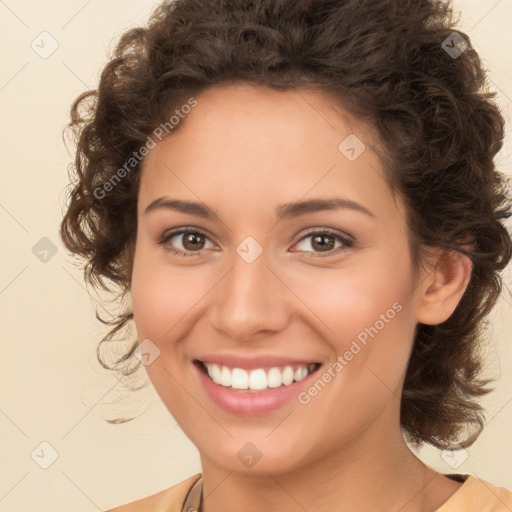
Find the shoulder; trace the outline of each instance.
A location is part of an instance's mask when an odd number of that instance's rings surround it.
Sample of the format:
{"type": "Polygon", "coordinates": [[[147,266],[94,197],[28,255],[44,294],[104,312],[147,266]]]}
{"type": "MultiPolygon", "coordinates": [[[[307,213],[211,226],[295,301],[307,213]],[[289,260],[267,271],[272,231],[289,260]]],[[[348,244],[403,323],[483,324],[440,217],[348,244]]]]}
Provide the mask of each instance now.
{"type": "Polygon", "coordinates": [[[505,488],[495,486],[483,479],[470,475],[468,475],[464,483],[453,495],[447,502],[434,512],[509,512],[512,508],[512,492],[505,488]]]}
{"type": "Polygon", "coordinates": [[[201,472],[169,488],[152,495],[146,497],[133,502],[128,503],[106,511],[107,512],[181,512],[182,506],[189,491],[201,476],[201,472]]]}

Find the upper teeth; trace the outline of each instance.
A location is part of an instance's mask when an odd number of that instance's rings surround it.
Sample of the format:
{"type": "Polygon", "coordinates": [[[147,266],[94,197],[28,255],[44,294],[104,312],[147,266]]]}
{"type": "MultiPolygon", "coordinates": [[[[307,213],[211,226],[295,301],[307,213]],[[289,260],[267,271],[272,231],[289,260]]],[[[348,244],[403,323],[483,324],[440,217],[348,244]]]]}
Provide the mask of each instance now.
{"type": "Polygon", "coordinates": [[[227,387],[231,387],[235,389],[239,389],[262,390],[268,388],[276,388],[282,385],[288,386],[295,381],[299,381],[306,377],[315,367],[314,363],[309,365],[287,366],[281,371],[278,367],[273,367],[267,370],[260,368],[248,371],[240,368],[231,368],[212,363],[204,363],[210,378],[217,384],[227,387]]]}

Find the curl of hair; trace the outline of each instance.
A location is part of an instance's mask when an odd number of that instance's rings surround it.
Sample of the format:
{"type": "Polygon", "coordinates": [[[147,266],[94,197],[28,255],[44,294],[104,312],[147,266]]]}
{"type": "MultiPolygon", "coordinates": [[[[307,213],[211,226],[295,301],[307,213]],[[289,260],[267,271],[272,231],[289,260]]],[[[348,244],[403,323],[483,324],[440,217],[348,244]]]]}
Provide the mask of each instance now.
{"type": "MultiPolygon", "coordinates": [[[[141,161],[107,191],[105,186],[147,141],[155,129],[189,98],[215,85],[243,82],[283,90],[310,86],[332,94],[343,108],[375,127],[385,152],[382,156],[390,186],[405,200],[413,261],[418,266],[425,248],[436,247],[462,252],[473,264],[470,283],[453,315],[441,325],[418,325],[401,401],[401,426],[414,445],[426,442],[442,448],[455,441],[466,447],[476,439],[484,425],[483,410],[476,400],[488,391],[489,380],[480,379],[482,365],[479,350],[487,317],[502,290],[501,272],[511,259],[511,240],[503,221],[511,215],[504,177],[495,167],[494,157],[501,147],[504,134],[504,121],[487,86],[486,73],[467,35],[459,32],[469,45],[465,53],[453,59],[441,45],[455,31],[452,9],[446,2],[428,0],[179,0],[162,2],[144,27],[129,30],[121,37],[101,75],[98,89],[83,93],[73,102],[68,129],[75,135],[76,159],[70,170],[71,196],[61,226],[61,238],[70,252],[84,259],[85,280],[108,290],[118,289],[123,298],[129,290],[137,225],[136,208],[141,161]]],[[[114,326],[101,342],[113,341],[114,336],[134,318],[129,307],[107,324],[114,326]]],[[[129,374],[137,368],[124,366],[134,355],[136,344],[113,365],[102,362],[105,367],[129,374]]]]}

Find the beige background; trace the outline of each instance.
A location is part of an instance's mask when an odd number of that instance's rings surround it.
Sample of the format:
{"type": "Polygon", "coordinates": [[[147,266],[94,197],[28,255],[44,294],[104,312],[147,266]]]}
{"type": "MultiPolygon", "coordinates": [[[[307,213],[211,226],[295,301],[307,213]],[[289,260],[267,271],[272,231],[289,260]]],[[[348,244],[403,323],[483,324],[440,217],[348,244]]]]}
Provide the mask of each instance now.
{"type": "MultiPolygon", "coordinates": [[[[156,492],[200,471],[198,454],[150,387],[124,402],[115,380],[99,369],[94,359],[96,343],[105,331],[93,316],[97,298],[90,298],[83,284],[81,274],[64,253],[57,234],[65,199],[66,169],[71,159],[60,138],[71,102],[82,90],[95,86],[111,42],[127,28],[142,23],[157,3],[153,1],[50,0],[45,2],[0,0],[0,43],[2,59],[0,69],[1,154],[0,221],[1,236],[0,295],[2,354],[0,361],[0,511],[67,511],[82,512],[100,510],[156,492]],[[149,407],[144,416],[124,425],[109,425],[102,419],[120,413],[140,412],[149,407]],[[49,253],[44,263],[31,250],[41,253],[49,244],[45,237],[56,247],[56,255],[49,253]],[[46,470],[39,466],[50,461],[54,449],[59,457],[46,470]],[[58,43],[58,48],[50,56],[44,54],[58,43]]],[[[494,483],[512,489],[512,444],[509,439],[512,425],[512,297],[505,296],[493,315],[489,355],[489,371],[499,377],[495,392],[483,402],[489,411],[487,427],[460,467],[452,469],[436,450],[425,450],[422,457],[440,471],[473,473],[494,483]]],[[[500,167],[511,172],[512,71],[509,58],[512,50],[512,0],[457,0],[454,5],[462,11],[462,28],[469,33],[484,58],[509,123],[506,146],[499,158],[500,167]]],[[[507,285],[512,288],[512,271],[507,271],[507,285]]]]}

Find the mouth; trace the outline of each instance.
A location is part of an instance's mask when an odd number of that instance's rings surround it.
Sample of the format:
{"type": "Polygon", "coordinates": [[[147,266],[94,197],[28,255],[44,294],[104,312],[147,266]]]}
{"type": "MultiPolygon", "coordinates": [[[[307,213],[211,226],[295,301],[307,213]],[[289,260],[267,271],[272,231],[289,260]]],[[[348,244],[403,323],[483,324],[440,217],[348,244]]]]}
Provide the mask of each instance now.
{"type": "Polygon", "coordinates": [[[199,360],[194,360],[194,364],[197,366],[201,373],[214,383],[228,390],[244,393],[256,393],[267,392],[288,387],[306,378],[320,368],[321,364],[317,362],[305,363],[293,363],[277,366],[253,368],[247,369],[236,367],[232,367],[211,362],[207,362],[199,360]]]}

